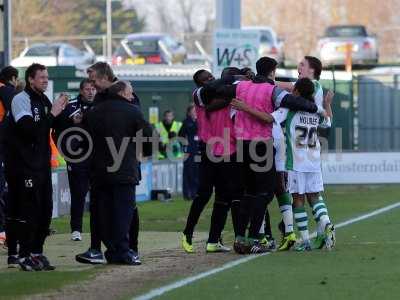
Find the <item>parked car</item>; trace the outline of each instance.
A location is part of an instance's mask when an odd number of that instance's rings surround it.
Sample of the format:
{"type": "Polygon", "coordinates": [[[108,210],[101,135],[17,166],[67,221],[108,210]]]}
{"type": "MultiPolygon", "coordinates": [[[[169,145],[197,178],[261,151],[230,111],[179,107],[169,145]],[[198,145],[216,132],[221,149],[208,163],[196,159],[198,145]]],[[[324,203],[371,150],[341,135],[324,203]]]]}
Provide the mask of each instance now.
{"type": "Polygon", "coordinates": [[[264,26],[250,26],[248,27],[243,27],[242,30],[256,30],[260,31],[260,39],[259,56],[261,57],[266,56],[274,58],[279,64],[283,66],[285,61],[284,48],[284,43],[282,39],[280,39],[272,28],[264,26]]]}
{"type": "Polygon", "coordinates": [[[80,50],[72,45],[65,43],[37,43],[30,46],[23,50],[19,56],[11,61],[11,65],[18,67],[25,67],[30,65],[33,63],[38,63],[42,64],[46,66],[59,66],[82,65],[93,64],[96,60],[95,55],[85,51],[80,50]]]}
{"type": "Polygon", "coordinates": [[[378,42],[375,36],[368,34],[365,26],[359,25],[345,25],[341,26],[332,26],[327,28],[323,37],[318,41],[317,50],[324,65],[345,65],[347,44],[351,46],[352,55],[352,63],[356,65],[369,64],[377,64],[379,59],[378,46],[378,42]]]}
{"type": "Polygon", "coordinates": [[[187,54],[185,47],[180,43],[167,34],[145,33],[139,33],[137,34],[131,34],[121,41],[119,46],[113,55],[112,62],[114,65],[129,64],[170,64],[183,63],[187,54]]]}

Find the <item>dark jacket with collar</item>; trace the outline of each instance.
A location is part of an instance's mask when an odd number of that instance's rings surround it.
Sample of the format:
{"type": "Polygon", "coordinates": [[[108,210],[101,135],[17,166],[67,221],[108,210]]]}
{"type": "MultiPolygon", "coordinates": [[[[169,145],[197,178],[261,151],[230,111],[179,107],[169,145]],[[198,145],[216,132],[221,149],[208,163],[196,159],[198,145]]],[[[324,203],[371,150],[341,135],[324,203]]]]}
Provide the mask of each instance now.
{"type": "Polygon", "coordinates": [[[189,116],[183,121],[182,126],[179,132],[179,136],[185,138],[187,141],[187,145],[184,145],[183,150],[186,153],[193,154],[197,154],[199,151],[199,140],[197,135],[198,129],[196,120],[194,120],[190,117],[189,116]]]}
{"type": "Polygon", "coordinates": [[[89,102],[83,99],[83,97],[79,94],[77,98],[70,100],[68,104],[61,114],[54,119],[54,124],[53,138],[60,151],[67,157],[67,162],[77,167],[89,168],[89,160],[90,156],[79,162],[68,162],[68,157],[78,161],[79,155],[74,155],[68,152],[67,142],[69,138],[74,135],[79,136],[83,139],[80,140],[76,139],[71,139],[70,145],[69,145],[74,152],[81,150],[81,157],[87,153],[89,145],[87,139],[79,130],[83,129],[81,124],[74,124],[73,119],[74,115],[79,112],[84,115],[90,110],[93,105],[93,102],[89,102]]]}
{"type": "MultiPolygon", "coordinates": [[[[5,116],[11,107],[11,103],[12,99],[16,94],[16,87],[11,84],[7,82],[4,85],[0,86],[0,101],[2,105],[5,110],[5,116]]],[[[3,120],[0,120],[0,153],[3,153],[3,145],[5,140],[5,136],[6,132],[5,133],[6,121],[6,117],[4,116],[3,120]]]]}
{"type": "Polygon", "coordinates": [[[90,167],[91,180],[94,185],[101,184],[137,184],[139,180],[139,173],[136,149],[136,144],[131,140],[136,136],[138,131],[149,127],[138,107],[119,95],[111,95],[106,90],[97,94],[93,108],[89,110],[84,119],[83,124],[90,134],[93,142],[93,149],[90,167]],[[114,155],[120,154],[118,160],[114,155]]]}
{"type": "Polygon", "coordinates": [[[45,94],[37,92],[26,86],[25,90],[18,94],[12,99],[11,108],[7,116],[7,120],[5,146],[5,158],[6,172],[13,174],[20,174],[35,177],[42,178],[50,175],[50,162],[51,152],[49,142],[50,127],[52,127],[54,118],[50,113],[51,107],[51,103],[45,94]]]}

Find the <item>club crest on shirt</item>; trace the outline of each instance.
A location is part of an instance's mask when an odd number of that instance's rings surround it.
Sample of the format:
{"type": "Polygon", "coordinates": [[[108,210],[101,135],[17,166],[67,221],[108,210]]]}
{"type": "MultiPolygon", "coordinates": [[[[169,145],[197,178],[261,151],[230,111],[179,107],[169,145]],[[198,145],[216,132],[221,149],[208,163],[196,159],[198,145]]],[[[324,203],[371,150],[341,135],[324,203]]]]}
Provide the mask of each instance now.
{"type": "Polygon", "coordinates": [[[35,122],[39,122],[40,121],[40,117],[39,110],[37,107],[35,107],[33,113],[34,111],[34,120],[35,122]]]}

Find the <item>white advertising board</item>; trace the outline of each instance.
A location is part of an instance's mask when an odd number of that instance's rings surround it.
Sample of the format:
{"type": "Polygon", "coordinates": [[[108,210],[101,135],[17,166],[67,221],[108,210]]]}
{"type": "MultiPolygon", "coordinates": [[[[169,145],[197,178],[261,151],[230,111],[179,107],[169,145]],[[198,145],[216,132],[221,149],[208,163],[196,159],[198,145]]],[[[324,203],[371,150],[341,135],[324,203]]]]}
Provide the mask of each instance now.
{"type": "Polygon", "coordinates": [[[323,179],[325,184],[369,184],[400,183],[400,152],[385,152],[379,153],[375,152],[367,153],[335,153],[323,154],[322,159],[322,167],[323,179]]]}
{"type": "Polygon", "coordinates": [[[221,29],[215,31],[214,38],[213,61],[213,71],[214,75],[219,76],[225,67],[236,67],[240,68],[249,67],[255,70],[255,65],[258,58],[258,52],[260,41],[260,32],[256,30],[249,30],[243,31],[239,29],[221,29]]]}

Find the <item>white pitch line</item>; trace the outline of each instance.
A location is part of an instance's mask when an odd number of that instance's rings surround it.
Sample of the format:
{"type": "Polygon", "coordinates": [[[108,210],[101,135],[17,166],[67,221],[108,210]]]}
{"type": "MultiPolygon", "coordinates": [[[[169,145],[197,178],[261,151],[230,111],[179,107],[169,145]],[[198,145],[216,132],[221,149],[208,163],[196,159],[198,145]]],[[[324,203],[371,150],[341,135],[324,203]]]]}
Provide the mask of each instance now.
{"type": "MultiPolygon", "coordinates": [[[[271,254],[269,253],[258,255],[252,255],[227,263],[220,267],[204,272],[198,274],[165,286],[155,289],[154,289],[147,293],[132,299],[133,300],[149,300],[173,290],[182,287],[199,280],[207,277],[234,267],[260,257],[265,256],[271,254]]],[[[356,217],[335,225],[335,228],[339,228],[347,226],[352,224],[372,217],[386,212],[396,208],[400,207],[400,202],[384,207],[363,215],[356,217]]],[[[312,236],[316,236],[315,232],[312,236]]]]}

